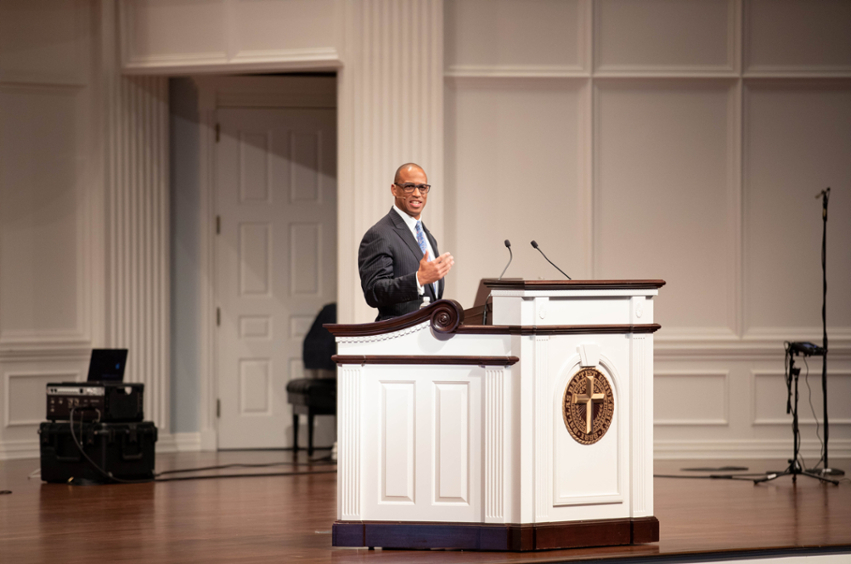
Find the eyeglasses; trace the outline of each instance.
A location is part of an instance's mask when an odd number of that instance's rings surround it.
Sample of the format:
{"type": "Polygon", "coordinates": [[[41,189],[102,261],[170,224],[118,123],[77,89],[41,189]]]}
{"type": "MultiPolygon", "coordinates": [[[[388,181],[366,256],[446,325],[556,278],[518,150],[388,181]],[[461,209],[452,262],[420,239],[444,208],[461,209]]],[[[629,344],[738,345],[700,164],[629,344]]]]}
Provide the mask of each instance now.
{"type": "Polygon", "coordinates": [[[421,194],[427,194],[432,186],[428,184],[413,184],[409,183],[403,184],[393,183],[397,186],[403,190],[407,194],[412,194],[415,189],[419,190],[421,194]]]}

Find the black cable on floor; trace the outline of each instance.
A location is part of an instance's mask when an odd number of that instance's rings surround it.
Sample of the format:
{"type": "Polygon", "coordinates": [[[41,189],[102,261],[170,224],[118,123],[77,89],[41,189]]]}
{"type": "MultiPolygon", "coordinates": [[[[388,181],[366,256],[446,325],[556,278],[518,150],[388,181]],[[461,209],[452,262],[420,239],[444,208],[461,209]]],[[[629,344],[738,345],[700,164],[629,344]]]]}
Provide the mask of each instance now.
{"type": "Polygon", "coordinates": [[[731,475],[727,474],[721,475],[713,474],[705,476],[681,475],[674,475],[654,474],[653,478],[694,479],[721,480],[729,480],[748,481],[752,483],[753,479],[746,476],[752,476],[765,477],[766,473],[754,473],[752,474],[741,474],[731,475]]]}
{"type": "Polygon", "coordinates": [[[322,471],[288,472],[272,473],[233,474],[194,476],[186,476],[171,478],[162,479],[158,478],[150,481],[159,482],[183,481],[228,478],[264,477],[287,476],[293,476],[319,474],[333,474],[337,472],[336,470],[324,470],[322,471]]]}
{"type": "Polygon", "coordinates": [[[257,468],[281,466],[295,466],[300,465],[323,466],[336,466],[336,463],[327,463],[323,462],[318,464],[312,461],[304,462],[285,462],[265,463],[236,463],[214,466],[191,468],[168,470],[160,472],[155,474],[156,477],[168,474],[191,472],[196,472],[234,468],[257,468]]]}

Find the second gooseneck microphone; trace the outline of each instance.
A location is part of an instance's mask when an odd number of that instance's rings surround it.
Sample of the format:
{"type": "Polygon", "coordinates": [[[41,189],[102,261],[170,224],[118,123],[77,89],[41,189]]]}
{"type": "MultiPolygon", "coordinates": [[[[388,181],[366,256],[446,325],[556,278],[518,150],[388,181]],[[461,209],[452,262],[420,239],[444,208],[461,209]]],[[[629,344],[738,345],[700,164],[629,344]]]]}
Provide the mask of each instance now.
{"type": "Polygon", "coordinates": [[[502,279],[503,276],[507,270],[513,259],[513,253],[512,253],[510,241],[507,238],[504,242],[505,246],[509,249],[510,256],[509,260],[501,275],[500,275],[499,279],[502,279]]]}
{"type": "Polygon", "coordinates": [[[561,273],[569,280],[573,279],[563,271],[548,258],[539,247],[535,240],[532,240],[531,243],[532,247],[539,251],[546,260],[561,273]]]}

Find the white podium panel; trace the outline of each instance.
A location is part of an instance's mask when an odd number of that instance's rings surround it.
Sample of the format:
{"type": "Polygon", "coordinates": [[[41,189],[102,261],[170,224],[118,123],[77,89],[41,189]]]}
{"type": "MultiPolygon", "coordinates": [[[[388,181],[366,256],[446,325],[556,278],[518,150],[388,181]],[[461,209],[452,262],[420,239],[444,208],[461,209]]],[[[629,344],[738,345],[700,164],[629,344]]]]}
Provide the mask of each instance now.
{"type": "Polygon", "coordinates": [[[481,311],[463,312],[457,302],[442,300],[410,315],[373,324],[328,326],[338,341],[338,520],[334,525],[334,546],[431,547],[495,550],[527,550],[658,541],[658,522],[653,515],[652,462],[652,334],[660,327],[653,323],[652,301],[663,281],[486,281],[492,292],[492,324],[481,324],[481,311]]]}
{"type": "Polygon", "coordinates": [[[481,493],[482,441],[482,384],[485,370],[477,366],[447,366],[440,370],[439,378],[435,378],[435,371],[419,366],[400,371],[398,366],[365,366],[361,374],[363,397],[367,398],[363,417],[364,427],[372,436],[364,436],[362,452],[364,476],[373,477],[362,484],[363,498],[361,517],[365,520],[456,521],[477,522],[483,519],[481,493]]]}

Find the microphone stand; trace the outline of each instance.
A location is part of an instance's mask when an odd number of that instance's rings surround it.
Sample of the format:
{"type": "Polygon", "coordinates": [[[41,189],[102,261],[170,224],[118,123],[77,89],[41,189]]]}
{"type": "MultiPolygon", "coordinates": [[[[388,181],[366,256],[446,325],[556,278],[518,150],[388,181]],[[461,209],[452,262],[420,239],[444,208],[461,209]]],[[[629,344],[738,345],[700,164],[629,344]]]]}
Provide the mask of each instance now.
{"type": "Polygon", "coordinates": [[[784,471],[767,473],[764,477],[751,480],[756,484],[772,481],[783,476],[792,476],[792,483],[796,483],[797,475],[806,476],[837,485],[838,481],[825,477],[821,472],[804,469],[800,462],[800,433],[798,411],[798,383],[801,368],[795,367],[795,355],[800,354],[789,347],[787,342],[786,354],[788,361],[788,370],[786,374],[787,396],[787,413],[791,413],[793,418],[792,424],[793,436],[793,458],[788,460],[789,465],[784,471]]]}
{"type": "Polygon", "coordinates": [[[844,475],[844,470],[829,468],[828,455],[829,425],[828,416],[827,373],[827,363],[828,339],[826,325],[826,295],[827,291],[826,268],[826,232],[828,213],[827,215],[830,192],[830,187],[817,194],[816,198],[822,197],[823,211],[823,236],[821,254],[821,258],[823,274],[823,304],[822,309],[823,331],[823,344],[822,381],[823,403],[824,437],[823,468],[819,470],[813,470],[823,475],[827,475],[840,476],[844,475]]]}

